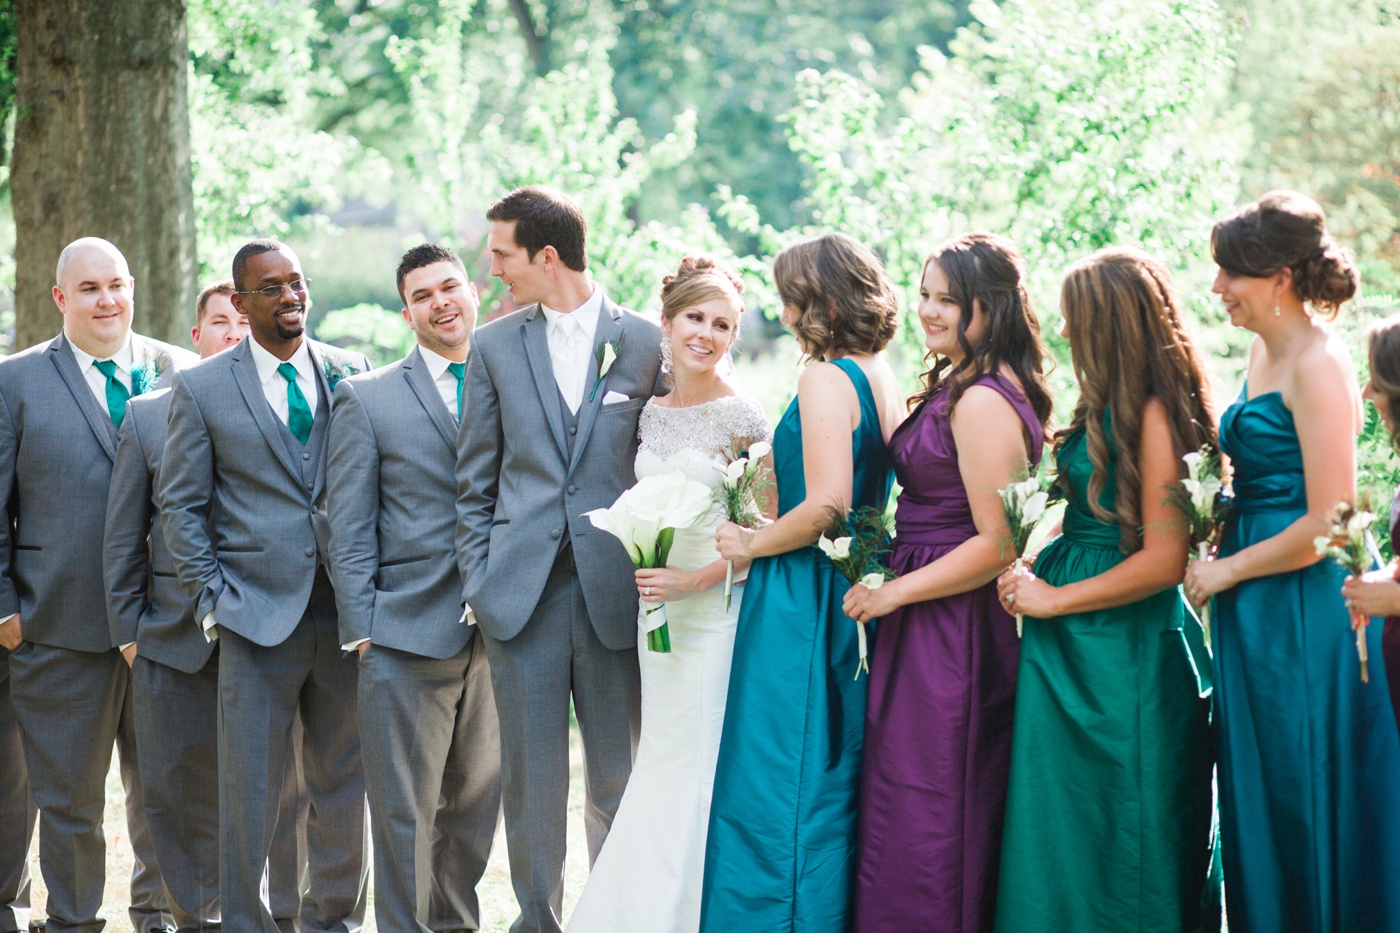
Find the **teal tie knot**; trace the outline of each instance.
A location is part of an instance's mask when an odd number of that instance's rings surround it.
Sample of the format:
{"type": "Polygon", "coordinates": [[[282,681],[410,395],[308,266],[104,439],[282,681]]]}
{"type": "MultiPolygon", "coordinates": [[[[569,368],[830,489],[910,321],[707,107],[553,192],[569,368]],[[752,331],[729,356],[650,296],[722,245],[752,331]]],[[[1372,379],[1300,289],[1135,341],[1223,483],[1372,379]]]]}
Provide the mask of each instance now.
{"type": "Polygon", "coordinates": [[[283,362],[278,366],[277,371],[288,383],[288,428],[301,444],[306,444],[312,429],[313,417],[308,403],[297,382],[298,371],[293,364],[283,362]]]}
{"type": "Polygon", "coordinates": [[[459,422],[462,406],[462,398],[464,383],[465,363],[461,362],[453,362],[448,365],[447,370],[457,379],[457,409],[455,414],[459,422]]]}
{"type": "Polygon", "coordinates": [[[130,391],[116,376],[117,367],[115,362],[111,360],[94,361],[94,365],[106,378],[105,394],[109,416],[116,427],[120,428],[124,418],[127,404],[131,397],[130,391]]]}

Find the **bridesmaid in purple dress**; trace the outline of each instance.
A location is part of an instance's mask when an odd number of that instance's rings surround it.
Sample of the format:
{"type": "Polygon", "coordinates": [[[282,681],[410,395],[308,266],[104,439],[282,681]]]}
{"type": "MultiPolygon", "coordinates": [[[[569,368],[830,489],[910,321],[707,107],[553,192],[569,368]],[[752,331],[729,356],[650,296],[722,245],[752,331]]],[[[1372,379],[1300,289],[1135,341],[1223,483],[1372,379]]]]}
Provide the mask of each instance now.
{"type": "Polygon", "coordinates": [[[1020,256],[1004,237],[974,232],[940,246],[924,265],[918,311],[933,364],[911,404],[918,406],[889,441],[900,485],[892,566],[900,577],[873,591],[857,584],[846,595],[843,608],[856,621],[881,619],[872,654],[862,781],[855,927],[857,931],[984,931],[993,926],[1018,658],[1014,621],[997,603],[995,578],[1012,560],[998,489],[1024,476],[1028,462],[1038,462],[1052,402],[1044,381],[1039,327],[1023,284],[1020,256]]]}

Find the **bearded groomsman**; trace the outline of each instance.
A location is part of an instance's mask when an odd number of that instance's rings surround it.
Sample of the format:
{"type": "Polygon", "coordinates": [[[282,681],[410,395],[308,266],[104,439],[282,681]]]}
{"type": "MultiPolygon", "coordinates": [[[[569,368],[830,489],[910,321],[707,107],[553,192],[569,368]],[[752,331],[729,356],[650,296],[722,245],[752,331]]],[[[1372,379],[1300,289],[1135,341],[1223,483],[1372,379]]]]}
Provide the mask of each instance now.
{"type": "Polygon", "coordinates": [[[126,793],[128,827],[135,856],[129,914],[138,933],[170,926],[163,887],[148,835],[137,766],[128,662],[112,643],[107,623],[101,565],[104,528],[117,436],[131,398],[168,384],[177,368],[194,361],[193,353],[131,332],[134,283],[122,253],[108,241],[91,237],[71,242],[58,259],[53,297],[65,321],[58,337],[0,362],[0,488],[6,492],[7,520],[0,525],[0,640],[9,650],[10,690],[21,731],[32,793],[39,809],[40,865],[48,891],[48,929],[54,933],[99,930],[106,872],[102,819],[106,778],[115,741],[126,793]]]}
{"type": "Polygon", "coordinates": [[[440,246],[423,244],[406,252],[396,274],[405,319],[416,335],[417,347],[400,362],[342,383],[333,400],[328,458],[328,505],[331,528],[331,564],[344,647],[359,653],[359,716],[373,837],[376,918],[381,931],[473,931],[481,926],[476,886],[485,870],[500,810],[500,736],[490,674],[480,633],[461,622],[461,579],[455,555],[456,445],[461,386],[479,301],[458,255],[440,246]]]}
{"type": "Polygon", "coordinates": [[[369,368],[366,359],[305,338],[310,286],[292,249],[272,239],[247,242],[233,258],[234,306],[249,317],[250,338],[177,377],[171,403],[168,436],[158,480],[165,541],[200,628],[219,641],[219,777],[220,891],[224,927],[243,933],[278,930],[262,894],[263,875],[278,818],[280,791],[292,752],[293,723],[299,710],[304,727],[303,762],[311,806],[308,828],[310,889],[300,908],[302,931],[354,930],[362,923],[367,890],[364,783],[356,718],[356,664],[340,650],[334,596],[326,569],[329,535],[324,506],[326,441],[331,393],[341,378],[369,368]]]}
{"type": "MultiPolygon", "coordinates": [[[[217,928],[220,923],[218,857],[218,784],[209,777],[218,753],[216,725],[218,670],[217,645],[204,637],[195,623],[193,603],[179,584],[161,529],[155,487],[166,439],[171,393],[167,388],[131,400],[119,436],[107,513],[104,554],[108,617],[114,644],[124,650],[135,644],[132,678],[136,741],[150,832],[178,931],[217,928]]],[[[234,282],[226,280],[203,289],[197,301],[191,339],[203,360],[238,344],[249,332],[248,317],[233,306],[234,282]]],[[[291,808],[280,820],[273,855],[285,849],[290,865],[269,866],[270,897],[280,924],[290,931],[301,903],[297,824],[299,770],[287,769],[291,808]]]]}

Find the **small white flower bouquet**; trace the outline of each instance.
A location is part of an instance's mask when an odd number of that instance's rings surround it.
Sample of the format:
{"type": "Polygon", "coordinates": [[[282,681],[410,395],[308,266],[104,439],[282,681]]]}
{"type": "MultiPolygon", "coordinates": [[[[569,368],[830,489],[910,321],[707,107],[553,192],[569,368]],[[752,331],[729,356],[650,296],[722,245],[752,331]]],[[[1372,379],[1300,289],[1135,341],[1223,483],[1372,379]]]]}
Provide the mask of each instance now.
{"type": "MultiPolygon", "coordinates": [[[[1331,559],[1353,577],[1360,577],[1373,566],[1375,547],[1367,530],[1377,516],[1365,507],[1365,503],[1355,505],[1340,501],[1329,514],[1328,534],[1318,536],[1313,540],[1316,553],[1321,557],[1331,559]]],[[[1356,634],[1356,644],[1360,665],[1362,682],[1369,682],[1368,655],[1365,637],[1368,618],[1352,611],[1351,618],[1356,634]]]]}
{"type": "MultiPolygon", "coordinates": [[[[858,583],[873,591],[895,576],[884,562],[891,548],[891,531],[888,517],[882,510],[866,506],[847,513],[829,507],[829,521],[816,546],[831,560],[837,571],[853,585],[858,583]]],[[[867,633],[864,623],[856,623],[858,638],[858,660],[855,679],[863,672],[869,674],[867,633]]]]}
{"type": "MultiPolygon", "coordinates": [[[[598,528],[618,538],[636,568],[658,568],[666,565],[676,529],[690,527],[705,517],[712,510],[713,500],[710,487],[677,473],[645,477],[623,493],[610,508],[593,510],[583,514],[598,528]]],[[[647,632],[648,649],[659,652],[669,652],[671,648],[664,603],[650,605],[640,600],[640,617],[647,632]]]]}
{"type": "MultiPolygon", "coordinates": [[[[1216,543],[1230,505],[1230,498],[1226,489],[1219,450],[1210,444],[1204,444],[1199,450],[1185,454],[1182,459],[1187,469],[1187,476],[1169,489],[1167,502],[1181,513],[1187,522],[1191,549],[1190,560],[1207,558],[1216,543]]],[[[1210,604],[1208,599],[1199,609],[1202,625],[1209,638],[1209,616],[1210,604]]]]}
{"type": "MultiPolygon", "coordinates": [[[[997,491],[1002,501],[1010,538],[1010,544],[1015,555],[1014,568],[1019,569],[1024,566],[1024,556],[1026,548],[1038,524],[1045,514],[1050,502],[1055,470],[1053,458],[1047,455],[1041,462],[1038,470],[1024,479],[997,491]]],[[[1017,637],[1022,637],[1024,615],[1018,611],[1015,615],[1017,637]]]]}
{"type": "MultiPolygon", "coordinates": [[[[726,520],[745,528],[757,528],[762,521],[767,502],[767,494],[772,485],[772,477],[762,462],[771,450],[771,446],[763,441],[750,444],[746,451],[732,450],[725,452],[727,463],[715,466],[724,477],[714,496],[726,520]]],[[[734,576],[734,562],[728,560],[724,586],[724,609],[727,613],[731,607],[734,576]]]]}

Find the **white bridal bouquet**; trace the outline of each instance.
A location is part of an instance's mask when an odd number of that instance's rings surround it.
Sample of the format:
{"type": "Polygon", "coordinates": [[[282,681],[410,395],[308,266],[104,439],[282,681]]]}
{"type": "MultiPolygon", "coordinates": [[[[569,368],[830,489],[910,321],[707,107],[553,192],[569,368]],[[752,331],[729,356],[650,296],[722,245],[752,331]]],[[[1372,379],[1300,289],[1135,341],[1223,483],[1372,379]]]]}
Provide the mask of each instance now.
{"type": "MultiPolygon", "coordinates": [[[[636,568],[658,568],[666,565],[676,529],[689,527],[700,521],[713,508],[713,497],[710,488],[677,472],[643,478],[623,493],[610,508],[593,510],[583,514],[598,528],[618,538],[636,568]]],[[[640,600],[640,616],[647,633],[648,649],[668,653],[671,649],[664,602],[651,606],[640,600]]]]}
{"type": "MultiPolygon", "coordinates": [[[[1036,472],[1025,479],[998,490],[1003,506],[1015,560],[1012,567],[1019,569],[1024,566],[1024,553],[1035,529],[1050,503],[1050,491],[1053,484],[1055,470],[1053,457],[1047,453],[1036,472]]],[[[1024,615],[1018,611],[1015,615],[1017,637],[1022,636],[1024,615]]]]}

